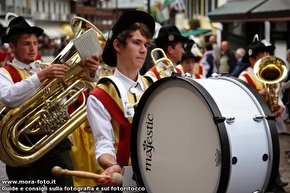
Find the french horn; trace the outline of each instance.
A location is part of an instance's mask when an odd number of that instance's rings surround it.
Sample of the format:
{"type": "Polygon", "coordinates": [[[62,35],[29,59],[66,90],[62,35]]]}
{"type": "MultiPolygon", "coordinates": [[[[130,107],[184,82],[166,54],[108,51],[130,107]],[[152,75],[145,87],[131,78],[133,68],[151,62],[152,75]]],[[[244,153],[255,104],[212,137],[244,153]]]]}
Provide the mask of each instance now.
{"type": "MultiPolygon", "coordinates": [[[[8,165],[13,166],[21,166],[28,165],[38,160],[63,140],[86,120],[87,115],[86,110],[86,98],[83,92],[87,89],[91,90],[95,87],[96,83],[86,79],[84,74],[85,70],[80,64],[81,59],[79,54],[74,46],[71,40],[66,47],[61,51],[51,63],[61,63],[67,65],[69,69],[64,78],[56,78],[51,81],[47,80],[42,84],[33,97],[26,101],[20,106],[10,110],[3,118],[0,123],[0,138],[1,142],[0,147],[1,160],[8,165]],[[83,99],[83,103],[71,114],[68,113],[68,107],[77,101],[81,95],[83,99]]],[[[71,20],[71,27],[74,33],[74,39],[80,36],[89,29],[93,28],[97,34],[102,48],[105,45],[106,39],[102,33],[92,24],[88,21],[80,17],[76,17],[71,20]]]]}

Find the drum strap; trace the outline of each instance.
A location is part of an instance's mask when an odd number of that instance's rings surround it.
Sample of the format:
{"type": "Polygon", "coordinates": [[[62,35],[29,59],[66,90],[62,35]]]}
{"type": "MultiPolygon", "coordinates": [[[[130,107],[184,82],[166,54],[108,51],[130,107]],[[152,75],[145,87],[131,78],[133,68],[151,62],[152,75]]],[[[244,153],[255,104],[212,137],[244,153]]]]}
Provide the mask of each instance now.
{"type": "Polygon", "coordinates": [[[22,79],[18,71],[11,65],[5,65],[4,67],[9,73],[14,83],[20,82],[22,79]]]}
{"type": "MultiPolygon", "coordinates": [[[[135,116],[134,115],[134,107],[130,105],[128,97],[127,92],[124,86],[119,80],[119,79],[114,76],[108,76],[101,79],[110,79],[111,83],[112,81],[113,83],[119,92],[119,94],[121,97],[122,104],[124,112],[124,116],[127,118],[135,116]]],[[[102,82],[101,80],[100,82],[102,82]]]]}
{"type": "Polygon", "coordinates": [[[120,124],[119,141],[117,155],[117,161],[121,166],[125,166],[128,165],[129,161],[130,153],[130,139],[131,125],[128,120],[128,119],[124,117],[124,114],[122,110],[119,106],[115,101],[106,91],[99,87],[95,88],[91,93],[99,99],[108,111],[112,117],[114,119],[120,124]]]}
{"type": "Polygon", "coordinates": [[[252,86],[256,91],[257,89],[255,84],[249,75],[245,73],[244,76],[246,79],[249,85],[252,86]]]}

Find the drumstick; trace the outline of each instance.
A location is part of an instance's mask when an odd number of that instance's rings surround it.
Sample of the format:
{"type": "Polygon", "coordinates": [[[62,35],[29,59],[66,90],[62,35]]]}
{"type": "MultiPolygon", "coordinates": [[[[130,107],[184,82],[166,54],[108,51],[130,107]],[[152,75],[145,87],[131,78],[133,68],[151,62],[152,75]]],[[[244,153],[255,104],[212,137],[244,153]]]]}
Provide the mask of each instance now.
{"type": "Polygon", "coordinates": [[[105,175],[96,174],[91,172],[81,171],[74,171],[66,169],[62,169],[62,168],[58,166],[54,166],[52,169],[52,174],[55,176],[59,176],[63,174],[66,175],[75,176],[75,177],[91,179],[108,178],[112,178],[114,184],[118,185],[122,184],[123,178],[121,174],[119,173],[114,173],[113,172],[112,177],[105,175]]]}

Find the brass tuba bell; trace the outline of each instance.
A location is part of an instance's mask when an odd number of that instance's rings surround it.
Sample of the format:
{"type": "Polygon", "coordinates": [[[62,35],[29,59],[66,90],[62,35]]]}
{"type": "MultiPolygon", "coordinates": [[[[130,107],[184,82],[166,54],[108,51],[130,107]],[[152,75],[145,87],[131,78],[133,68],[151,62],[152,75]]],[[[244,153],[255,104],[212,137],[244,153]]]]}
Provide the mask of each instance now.
{"type": "Polygon", "coordinates": [[[278,90],[279,92],[279,87],[278,83],[279,83],[287,76],[288,70],[286,63],[281,59],[277,57],[271,56],[266,56],[261,58],[254,64],[254,68],[253,68],[255,76],[259,80],[264,84],[268,94],[266,95],[265,99],[271,111],[271,112],[275,112],[277,110],[278,106],[279,95],[278,90]]]}
{"type": "MultiPolygon", "coordinates": [[[[34,96],[27,100],[22,105],[11,110],[4,116],[0,123],[0,138],[1,142],[0,147],[1,160],[8,165],[13,166],[21,166],[30,164],[39,159],[64,139],[77,128],[86,120],[86,98],[83,92],[87,89],[92,90],[95,86],[95,82],[87,80],[84,76],[84,69],[79,63],[81,59],[72,42],[69,42],[67,46],[61,51],[51,63],[60,63],[65,64],[70,68],[63,79],[56,78],[50,81],[46,80],[37,91],[34,96]],[[84,98],[83,103],[70,115],[67,110],[70,105],[77,101],[80,95],[84,98]]],[[[92,27],[97,34],[101,45],[105,45],[106,39],[103,35],[94,25],[82,18],[76,17],[71,20],[71,26],[73,30],[75,39],[92,27]]]]}

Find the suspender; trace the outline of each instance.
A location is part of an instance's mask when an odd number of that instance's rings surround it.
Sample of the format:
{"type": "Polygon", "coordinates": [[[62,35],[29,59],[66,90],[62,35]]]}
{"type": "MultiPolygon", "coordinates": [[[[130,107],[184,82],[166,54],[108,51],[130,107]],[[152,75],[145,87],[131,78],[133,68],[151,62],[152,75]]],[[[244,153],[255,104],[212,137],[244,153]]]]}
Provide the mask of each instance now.
{"type": "Polygon", "coordinates": [[[252,86],[256,91],[257,89],[254,82],[253,81],[249,75],[245,73],[244,76],[246,79],[249,85],[252,86]]]}
{"type": "Polygon", "coordinates": [[[11,65],[5,65],[4,67],[9,73],[14,83],[20,82],[22,79],[18,71],[11,65]]]}
{"type": "Polygon", "coordinates": [[[161,78],[158,72],[157,73],[157,69],[158,68],[154,67],[152,69],[153,74],[154,73],[158,80],[161,79],[161,78]]]}

